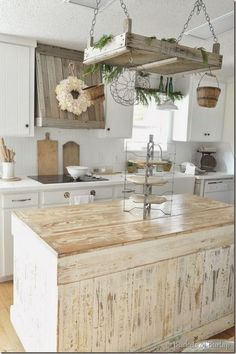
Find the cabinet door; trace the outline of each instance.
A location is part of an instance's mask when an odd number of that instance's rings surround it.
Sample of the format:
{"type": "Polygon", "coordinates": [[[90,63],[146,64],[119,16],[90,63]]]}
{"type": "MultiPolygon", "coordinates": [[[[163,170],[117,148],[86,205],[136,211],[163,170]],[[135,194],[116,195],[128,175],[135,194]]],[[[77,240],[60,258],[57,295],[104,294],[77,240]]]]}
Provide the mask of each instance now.
{"type": "Polygon", "coordinates": [[[1,276],[7,277],[12,275],[13,273],[13,237],[11,233],[11,215],[12,211],[10,210],[2,210],[2,218],[3,222],[2,226],[2,234],[3,254],[3,267],[1,276]]]}
{"type": "Polygon", "coordinates": [[[105,134],[106,137],[117,138],[132,138],[133,114],[133,106],[124,106],[115,102],[110,92],[110,85],[107,85],[106,89],[105,114],[106,123],[105,134]]]}
{"type": "MultiPolygon", "coordinates": [[[[190,118],[189,140],[192,141],[208,142],[221,141],[223,129],[224,110],[225,98],[225,85],[222,83],[220,83],[221,93],[219,99],[215,108],[205,108],[198,105],[197,99],[197,95],[196,91],[198,86],[198,80],[193,80],[192,84],[191,95],[190,110],[189,112],[191,119],[190,118]]],[[[215,80],[207,79],[204,78],[201,85],[204,86],[216,86],[217,84],[215,80]]]]}
{"type": "Polygon", "coordinates": [[[33,106],[34,88],[32,84],[32,52],[33,48],[25,46],[11,44],[0,42],[0,127],[1,135],[6,136],[28,136],[32,135],[33,111],[33,106]]]}

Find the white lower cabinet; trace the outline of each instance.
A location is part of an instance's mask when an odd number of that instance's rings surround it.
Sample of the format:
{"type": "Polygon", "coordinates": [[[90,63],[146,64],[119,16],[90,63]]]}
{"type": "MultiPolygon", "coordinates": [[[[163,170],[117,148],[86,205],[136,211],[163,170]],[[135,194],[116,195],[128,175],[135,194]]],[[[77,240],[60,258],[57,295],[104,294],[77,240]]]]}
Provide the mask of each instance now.
{"type": "Polygon", "coordinates": [[[13,271],[13,239],[11,231],[11,217],[12,213],[18,209],[22,209],[30,207],[38,207],[38,193],[21,193],[23,194],[5,195],[1,196],[0,222],[0,282],[7,280],[12,277],[13,271]]]}
{"type": "Polygon", "coordinates": [[[66,205],[69,205],[70,195],[88,195],[92,192],[95,192],[95,200],[106,200],[118,198],[122,198],[123,184],[116,184],[118,185],[102,186],[98,186],[96,185],[85,188],[78,189],[72,188],[63,188],[63,189],[34,192],[11,194],[0,194],[0,282],[6,281],[12,277],[13,271],[13,239],[11,231],[11,218],[12,212],[22,209],[36,207],[54,207],[66,205]]]}
{"type": "Polygon", "coordinates": [[[88,195],[94,193],[95,193],[95,200],[110,199],[114,198],[113,197],[113,188],[111,187],[88,187],[90,188],[78,189],[71,189],[69,188],[61,190],[52,191],[48,191],[42,192],[41,197],[41,201],[40,203],[42,207],[44,207],[54,205],[60,205],[69,204],[69,200],[71,195],[88,195]]]}

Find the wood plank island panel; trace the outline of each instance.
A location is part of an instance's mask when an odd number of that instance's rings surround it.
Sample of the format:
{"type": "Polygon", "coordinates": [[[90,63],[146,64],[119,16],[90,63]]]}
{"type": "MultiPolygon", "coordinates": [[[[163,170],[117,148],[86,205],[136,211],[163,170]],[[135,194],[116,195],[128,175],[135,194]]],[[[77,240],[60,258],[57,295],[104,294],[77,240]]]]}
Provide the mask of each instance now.
{"type": "Polygon", "coordinates": [[[133,352],[137,351],[178,352],[195,341],[208,338],[233,326],[234,294],[233,290],[234,272],[234,245],[233,208],[223,203],[212,201],[195,196],[174,196],[174,215],[165,219],[139,221],[136,217],[123,212],[120,202],[109,202],[90,205],[41,210],[22,211],[13,217],[13,226],[15,263],[14,286],[15,297],[11,313],[13,323],[26,351],[97,352],[133,352]],[[46,325],[42,325],[46,318],[50,318],[46,325]]]}
{"type": "Polygon", "coordinates": [[[84,66],[82,62],[83,60],[83,52],[57,47],[47,45],[39,44],[36,50],[36,79],[37,83],[36,106],[36,125],[41,126],[67,128],[96,129],[100,129],[105,127],[104,108],[102,103],[96,103],[85,112],[78,116],[66,111],[62,111],[59,107],[55,92],[56,87],[60,82],[72,74],[69,69],[69,65],[70,63],[74,64],[74,75],[83,80],[87,86],[91,86],[101,83],[101,76],[97,73],[83,77],[83,72],[84,66]]]}
{"type": "Polygon", "coordinates": [[[195,196],[177,195],[173,197],[172,217],[167,219],[165,218],[153,220],[140,221],[140,217],[129,213],[124,213],[122,201],[106,202],[102,202],[84,206],[80,208],[73,206],[65,208],[61,207],[50,209],[44,209],[20,210],[15,214],[22,220],[60,256],[82,253],[96,249],[104,248],[150,240],[157,238],[186,233],[194,231],[213,228],[232,223],[234,210],[232,206],[222,203],[195,196]],[[217,215],[221,217],[214,217],[217,215]]]}

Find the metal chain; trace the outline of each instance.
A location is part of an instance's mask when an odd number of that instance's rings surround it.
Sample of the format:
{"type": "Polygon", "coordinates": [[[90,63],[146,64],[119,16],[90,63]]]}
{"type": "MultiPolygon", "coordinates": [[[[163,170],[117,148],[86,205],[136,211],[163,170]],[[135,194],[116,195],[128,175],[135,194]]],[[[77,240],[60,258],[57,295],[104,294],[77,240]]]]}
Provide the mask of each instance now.
{"type": "Polygon", "coordinates": [[[197,0],[194,5],[194,7],[190,13],[190,14],[187,21],[184,26],[182,31],[179,36],[177,40],[177,44],[178,43],[182,40],[184,34],[187,29],[190,22],[197,9],[197,15],[199,15],[202,9],[203,9],[205,16],[205,17],[207,21],[211,32],[214,38],[214,40],[217,44],[218,40],[215,33],[214,27],[212,26],[210,18],[208,13],[207,12],[206,7],[203,1],[204,0],[197,0]]]}
{"type": "Polygon", "coordinates": [[[120,0],[120,2],[122,9],[123,9],[126,16],[128,19],[130,17],[128,11],[127,7],[124,2],[123,0],[120,0]]]}
{"type": "Polygon", "coordinates": [[[90,32],[90,37],[93,37],[94,35],[94,30],[96,23],[96,19],[99,11],[99,7],[101,2],[101,0],[96,0],[96,6],[94,10],[94,16],[92,22],[92,24],[90,32]]]}
{"type": "Polygon", "coordinates": [[[203,1],[201,0],[199,1],[201,1],[203,10],[205,14],[205,17],[209,25],[210,30],[214,38],[214,42],[217,43],[218,41],[218,39],[215,33],[215,31],[213,26],[211,22],[209,14],[207,12],[206,7],[203,1]]]}

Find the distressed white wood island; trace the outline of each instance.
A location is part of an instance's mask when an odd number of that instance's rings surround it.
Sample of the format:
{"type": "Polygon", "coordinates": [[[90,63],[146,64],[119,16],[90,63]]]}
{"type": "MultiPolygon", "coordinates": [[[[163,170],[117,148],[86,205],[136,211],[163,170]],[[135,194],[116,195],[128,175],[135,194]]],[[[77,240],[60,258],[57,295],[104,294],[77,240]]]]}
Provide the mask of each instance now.
{"type": "Polygon", "coordinates": [[[233,221],[234,215],[232,206],[195,196],[175,195],[173,205],[173,216],[161,219],[141,221],[129,213],[123,213],[121,201],[93,203],[94,204],[46,209],[35,209],[18,211],[12,218],[12,226],[14,238],[14,303],[11,309],[11,319],[18,335],[26,351],[33,352],[37,351],[88,352],[182,351],[184,347],[195,341],[207,338],[232,326],[233,322],[234,265],[233,248],[234,236],[233,221]]]}

